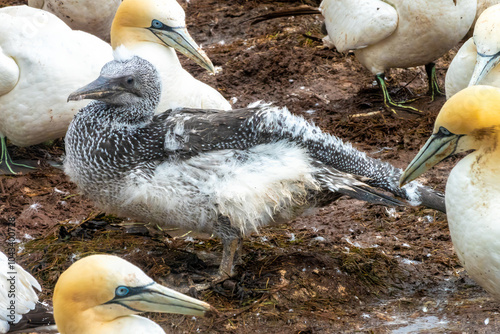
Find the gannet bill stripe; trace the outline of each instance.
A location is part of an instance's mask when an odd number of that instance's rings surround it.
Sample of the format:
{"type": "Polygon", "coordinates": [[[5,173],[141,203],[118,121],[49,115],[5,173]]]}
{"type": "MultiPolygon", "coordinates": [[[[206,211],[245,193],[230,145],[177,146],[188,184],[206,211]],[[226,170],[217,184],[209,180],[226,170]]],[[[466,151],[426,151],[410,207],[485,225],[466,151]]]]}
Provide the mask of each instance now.
{"type": "Polygon", "coordinates": [[[6,333],[12,330],[35,330],[38,326],[48,331],[50,325],[54,323],[53,316],[47,307],[38,302],[38,292],[42,292],[42,288],[35,278],[12,260],[9,262],[8,257],[2,252],[0,252],[0,333],[6,333]],[[29,322],[26,321],[26,317],[30,318],[29,322]]]}
{"type": "Polygon", "coordinates": [[[447,99],[468,86],[480,84],[500,87],[500,47],[500,38],[497,36],[500,29],[500,3],[484,10],[476,23],[473,37],[467,40],[453,59],[446,74],[445,86],[447,99]]]}
{"type": "Polygon", "coordinates": [[[158,324],[144,317],[137,316],[137,314],[148,312],[174,313],[197,316],[203,316],[212,309],[209,304],[165,287],[155,282],[136,266],[125,260],[113,255],[91,255],[75,262],[60,276],[55,286],[53,300],[55,317],[57,328],[61,334],[108,334],[112,333],[129,334],[164,334],[165,332],[158,324]]]}
{"type": "Polygon", "coordinates": [[[445,103],[436,119],[433,132],[431,136],[401,176],[401,185],[411,181],[444,159],[457,153],[470,152],[459,161],[450,173],[446,186],[446,205],[449,228],[454,248],[460,261],[468,273],[476,282],[497,299],[500,299],[500,226],[499,222],[500,212],[500,175],[499,171],[500,161],[499,143],[500,137],[500,88],[488,86],[470,86],[454,95],[445,103]]]}
{"type": "Polygon", "coordinates": [[[226,112],[183,108],[154,116],[154,111],[159,99],[161,82],[154,67],[145,60],[135,56],[130,59],[116,60],[105,65],[98,79],[70,95],[69,100],[96,99],[76,115],[69,128],[66,138],[65,172],[84,194],[93,200],[98,207],[112,213],[165,226],[181,226],[185,228],[214,233],[223,239],[224,255],[220,270],[221,275],[233,274],[233,260],[242,236],[263,226],[279,221],[287,221],[299,215],[307,208],[327,204],[344,194],[381,204],[394,205],[401,204],[398,200],[372,187],[378,187],[406,199],[443,210],[444,199],[437,193],[416,183],[401,189],[397,185],[401,171],[387,163],[371,158],[286,110],[266,105],[226,112]]]}

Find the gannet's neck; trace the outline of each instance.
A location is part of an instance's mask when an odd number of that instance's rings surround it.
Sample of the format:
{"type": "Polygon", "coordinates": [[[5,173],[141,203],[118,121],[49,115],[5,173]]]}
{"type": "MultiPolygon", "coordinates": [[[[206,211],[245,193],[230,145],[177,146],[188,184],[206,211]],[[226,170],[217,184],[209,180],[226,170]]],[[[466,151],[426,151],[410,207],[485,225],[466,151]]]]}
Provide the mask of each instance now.
{"type": "Polygon", "coordinates": [[[124,334],[149,333],[154,334],[164,333],[160,326],[146,318],[135,315],[129,315],[116,318],[112,320],[107,320],[100,317],[94,309],[90,309],[83,311],[77,311],[70,307],[66,307],[66,310],[59,313],[56,321],[58,330],[63,334],[67,333],[76,334],[87,334],[89,333],[96,334],[119,333],[124,334]]]}
{"type": "Polygon", "coordinates": [[[120,47],[124,47],[135,55],[136,55],[149,61],[157,67],[161,64],[164,64],[173,70],[182,70],[182,67],[178,58],[176,52],[173,48],[166,45],[149,31],[143,28],[129,27],[123,27],[116,25],[114,25],[111,32],[111,43],[114,50],[120,47]]]}
{"type": "Polygon", "coordinates": [[[143,41],[138,43],[129,43],[123,44],[124,47],[135,55],[147,60],[156,66],[158,71],[162,74],[161,68],[167,68],[171,71],[184,71],[177,56],[176,52],[173,48],[160,44],[152,42],[147,41],[143,41]]]}

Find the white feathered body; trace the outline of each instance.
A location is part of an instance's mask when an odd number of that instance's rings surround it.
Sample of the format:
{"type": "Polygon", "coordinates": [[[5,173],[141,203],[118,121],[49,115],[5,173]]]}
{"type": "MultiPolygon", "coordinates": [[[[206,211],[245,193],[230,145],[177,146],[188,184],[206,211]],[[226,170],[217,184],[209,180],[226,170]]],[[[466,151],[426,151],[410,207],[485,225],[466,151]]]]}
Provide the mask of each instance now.
{"type": "Polygon", "coordinates": [[[37,293],[35,289],[41,292],[41,286],[33,277],[20,266],[14,263],[14,261],[9,262],[7,257],[4,253],[0,252],[0,333],[7,333],[10,327],[9,322],[18,323],[24,314],[34,309],[38,299],[37,293]],[[15,302],[15,320],[9,317],[11,314],[9,308],[13,299],[15,302]],[[15,294],[15,300],[12,296],[10,283],[9,279],[13,276],[15,276],[15,288],[13,289],[15,294]],[[16,274],[11,274],[13,272],[16,274]]]}
{"type": "MultiPolygon", "coordinates": [[[[467,40],[459,50],[457,54],[453,59],[446,74],[445,86],[447,99],[468,86],[470,82],[477,63],[478,52],[483,55],[488,56],[492,56],[500,52],[500,38],[497,31],[500,27],[500,5],[489,7],[478,20],[475,27],[474,37],[467,40]]],[[[500,87],[500,65],[496,65],[484,76],[478,84],[500,87]]]]}
{"type": "Polygon", "coordinates": [[[353,50],[358,60],[374,74],[380,74],[390,68],[404,68],[428,64],[441,56],[459,42],[467,32],[473,22],[477,5],[476,0],[457,0],[455,5],[455,0],[416,0],[412,1],[400,0],[364,0],[354,2],[350,0],[324,0],[320,7],[325,17],[325,22],[329,38],[340,51],[353,50]]]}
{"type": "Polygon", "coordinates": [[[63,22],[48,12],[25,6],[0,8],[0,136],[7,136],[16,146],[29,146],[64,136],[73,115],[88,102],[67,103],[66,99],[70,93],[98,77],[101,67],[112,58],[111,47],[100,39],[87,33],[72,30],[63,22]]]}
{"type": "Polygon", "coordinates": [[[79,30],[87,32],[109,42],[110,38],[110,32],[111,24],[117,9],[122,0],[35,0],[28,0],[28,5],[32,7],[42,9],[50,12],[58,17],[74,30],[79,30]]]}
{"type": "Polygon", "coordinates": [[[449,227],[455,250],[462,264],[468,273],[475,281],[496,298],[500,298],[500,292],[498,288],[500,284],[500,226],[499,222],[500,212],[500,182],[499,178],[500,172],[500,160],[493,154],[487,154],[482,150],[471,153],[460,161],[451,172],[446,187],[446,203],[449,227]]]}

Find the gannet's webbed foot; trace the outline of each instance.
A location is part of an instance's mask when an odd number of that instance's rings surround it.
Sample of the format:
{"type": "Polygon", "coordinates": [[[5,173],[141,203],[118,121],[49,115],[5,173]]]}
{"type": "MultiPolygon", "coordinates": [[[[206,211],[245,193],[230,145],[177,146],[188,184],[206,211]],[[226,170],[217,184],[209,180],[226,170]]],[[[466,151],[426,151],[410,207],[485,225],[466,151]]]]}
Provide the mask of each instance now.
{"type": "Polygon", "coordinates": [[[438,83],[436,74],[435,63],[431,62],[431,63],[425,65],[425,69],[427,74],[428,80],[429,90],[427,94],[431,96],[431,100],[434,101],[435,97],[439,95],[445,96],[443,95],[445,95],[440,89],[438,83]]]}
{"type": "Polygon", "coordinates": [[[415,99],[404,101],[398,102],[394,102],[390,96],[387,87],[384,77],[384,73],[375,75],[375,77],[377,82],[382,91],[384,102],[384,104],[388,109],[397,114],[396,109],[393,108],[400,108],[408,112],[413,113],[419,113],[422,112],[418,109],[410,106],[406,106],[405,103],[413,102],[415,99]]]}
{"type": "Polygon", "coordinates": [[[223,247],[222,258],[217,273],[210,275],[209,282],[196,284],[190,283],[189,290],[179,290],[183,293],[188,293],[192,295],[194,291],[203,291],[214,287],[218,284],[224,282],[235,275],[234,266],[241,262],[241,255],[242,239],[240,230],[232,226],[228,217],[220,215],[217,222],[214,226],[214,234],[221,239],[223,247]]]}
{"type": "Polygon", "coordinates": [[[220,215],[214,229],[215,235],[221,238],[223,246],[223,251],[221,263],[220,265],[217,279],[221,280],[226,279],[235,275],[234,269],[234,265],[240,263],[241,259],[241,250],[242,242],[240,230],[232,226],[228,217],[220,215]]]}
{"type": "Polygon", "coordinates": [[[32,171],[37,168],[37,162],[35,161],[23,160],[14,162],[11,158],[8,152],[7,147],[6,141],[5,137],[0,137],[0,175],[15,175],[21,173],[27,173],[32,171]]]}

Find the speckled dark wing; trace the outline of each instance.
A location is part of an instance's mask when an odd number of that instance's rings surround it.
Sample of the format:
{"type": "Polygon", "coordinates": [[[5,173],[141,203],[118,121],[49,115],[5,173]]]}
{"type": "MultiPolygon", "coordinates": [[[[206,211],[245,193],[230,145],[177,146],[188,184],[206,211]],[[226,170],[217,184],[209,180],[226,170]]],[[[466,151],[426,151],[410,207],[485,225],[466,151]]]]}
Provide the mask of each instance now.
{"type": "Polygon", "coordinates": [[[191,157],[202,152],[224,149],[247,149],[256,145],[282,140],[287,140],[307,149],[312,159],[341,173],[349,174],[357,178],[362,178],[367,186],[379,187],[403,198],[414,200],[415,196],[420,197],[424,205],[444,211],[443,195],[419,185],[414,192],[399,188],[398,182],[401,171],[390,164],[370,157],[334,136],[324,133],[318,128],[301,117],[295,116],[285,109],[281,109],[267,106],[260,107],[239,109],[226,112],[210,110],[180,109],[158,118],[165,128],[165,153],[181,159],[191,157]]]}
{"type": "Polygon", "coordinates": [[[248,126],[249,120],[253,119],[260,109],[256,108],[235,109],[229,112],[214,110],[182,109],[172,112],[168,116],[163,118],[164,124],[168,130],[166,132],[167,141],[176,142],[177,145],[173,145],[174,149],[166,147],[166,151],[173,150],[180,158],[188,158],[201,152],[206,152],[223,149],[246,149],[258,144],[270,142],[274,139],[270,134],[265,134],[257,131],[252,127],[248,126]]]}

